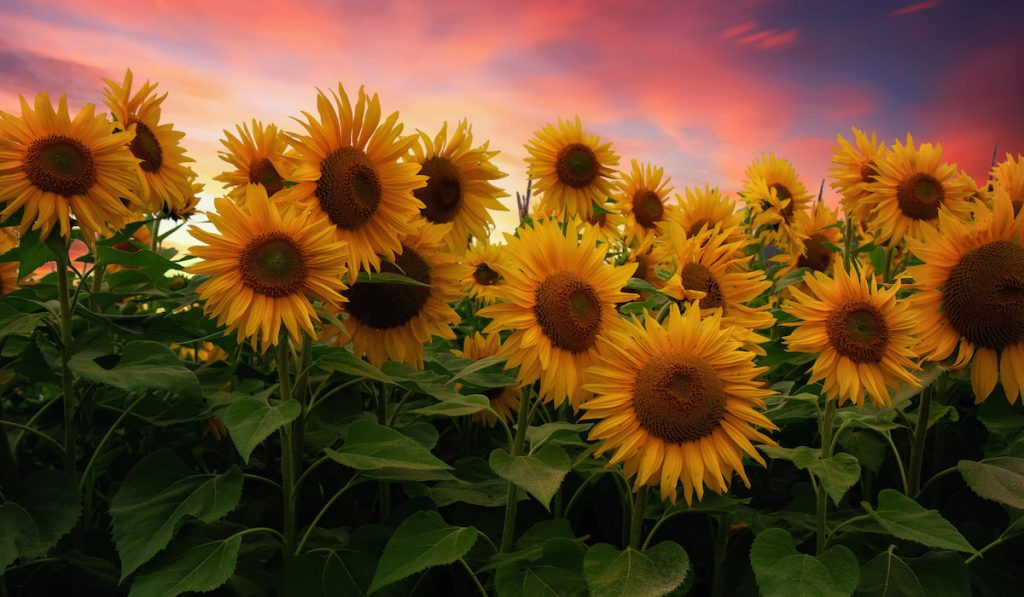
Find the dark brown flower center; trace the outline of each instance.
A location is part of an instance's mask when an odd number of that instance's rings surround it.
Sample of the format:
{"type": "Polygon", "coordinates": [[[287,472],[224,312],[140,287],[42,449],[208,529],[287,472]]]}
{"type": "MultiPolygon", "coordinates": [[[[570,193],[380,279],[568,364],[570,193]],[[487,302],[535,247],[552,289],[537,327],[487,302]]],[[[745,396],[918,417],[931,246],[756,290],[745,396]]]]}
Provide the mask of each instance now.
{"type": "Polygon", "coordinates": [[[723,385],[714,368],[702,358],[690,355],[657,355],[642,369],[638,372],[633,387],[633,405],[639,423],[647,432],[667,442],[682,443],[699,440],[711,434],[719,425],[726,412],[726,396],[723,385]]]}
{"type": "Polygon", "coordinates": [[[649,281],[648,275],[654,273],[649,263],[649,255],[645,254],[636,256],[635,261],[637,263],[637,267],[632,277],[649,281]]]}
{"type": "Polygon", "coordinates": [[[163,154],[162,148],[158,140],[153,132],[147,125],[140,122],[136,122],[136,135],[129,145],[129,149],[135,157],[141,160],[140,167],[143,171],[151,173],[159,171],[162,164],[163,154]]]}
{"type": "Polygon", "coordinates": [[[602,304],[595,288],[574,273],[560,272],[550,276],[541,283],[536,292],[534,311],[539,325],[554,346],[575,353],[584,352],[593,346],[601,329],[602,317],[602,304]]]}
{"type": "Polygon", "coordinates": [[[778,183],[774,183],[770,185],[770,189],[774,189],[776,192],[776,196],[780,204],[785,200],[789,200],[787,204],[779,210],[785,222],[790,224],[794,211],[794,202],[792,199],[792,192],[785,186],[778,183]]]}
{"type": "Polygon", "coordinates": [[[1001,349],[1024,340],[1024,246],[1014,241],[994,241],[977,248],[964,255],[951,271],[942,291],[943,307],[947,321],[966,339],[980,346],[995,349],[1001,349]]]}
{"type": "Polygon", "coordinates": [[[882,360],[889,340],[889,330],[882,313],[871,303],[861,300],[852,300],[844,303],[830,313],[826,322],[826,330],[831,346],[839,353],[858,363],[877,363],[882,360]]]}
{"type": "Polygon", "coordinates": [[[315,194],[322,209],[337,227],[347,230],[358,229],[369,221],[376,211],[382,198],[383,190],[381,180],[364,152],[352,147],[343,147],[336,150],[325,158],[321,165],[321,177],[317,184],[315,194]]]}
{"type": "Polygon", "coordinates": [[[497,284],[501,278],[500,274],[491,268],[486,263],[482,263],[477,265],[472,275],[476,283],[481,285],[488,286],[497,284]]]}
{"type": "Polygon", "coordinates": [[[462,204],[462,190],[457,168],[450,160],[440,157],[434,157],[426,160],[422,165],[419,173],[428,177],[426,186],[413,191],[414,195],[426,205],[420,212],[431,223],[447,223],[453,221],[459,212],[462,204]]]}
{"type": "MultiPolygon", "coordinates": [[[[431,287],[397,283],[376,283],[358,282],[342,293],[348,298],[347,311],[362,323],[376,329],[388,329],[403,326],[418,315],[430,297],[431,287]]],[[[403,244],[401,254],[396,257],[393,263],[387,262],[382,263],[380,271],[384,273],[397,273],[424,284],[431,284],[430,267],[416,251],[403,244]]]]}
{"type": "Polygon", "coordinates": [[[874,182],[878,172],[873,161],[868,161],[863,164],[860,169],[861,182],[868,183],[874,182]]]}
{"type": "Polygon", "coordinates": [[[797,263],[797,268],[809,268],[815,271],[822,272],[826,272],[832,263],[833,257],[833,253],[826,245],[829,240],[824,234],[813,234],[805,243],[805,253],[798,258],[797,263]]]}
{"type": "Polygon", "coordinates": [[[599,213],[595,212],[588,217],[588,224],[596,226],[603,226],[606,222],[607,218],[607,214],[603,212],[599,213]]]}
{"type": "Polygon", "coordinates": [[[698,235],[705,226],[711,230],[714,226],[714,222],[706,218],[701,218],[694,222],[689,228],[686,233],[688,238],[698,235]]]}
{"type": "Polygon", "coordinates": [[[266,158],[255,159],[250,165],[249,170],[249,182],[255,184],[263,184],[269,198],[279,191],[283,189],[283,180],[270,160],[266,158]]]}
{"type": "Polygon", "coordinates": [[[255,292],[270,297],[283,297],[303,290],[308,273],[302,251],[292,238],[283,233],[273,232],[260,235],[252,239],[241,252],[239,259],[239,270],[244,284],[255,292]]]}
{"type": "Polygon", "coordinates": [[[925,173],[917,173],[897,186],[897,199],[899,207],[905,216],[917,220],[932,220],[938,218],[938,210],[944,198],[944,187],[935,177],[925,173]]]}
{"type": "Polygon", "coordinates": [[[633,198],[633,207],[634,215],[638,223],[645,228],[650,229],[654,229],[662,219],[664,214],[664,206],[660,197],[653,190],[641,190],[636,193],[633,198]]]}
{"type": "Polygon", "coordinates": [[[27,150],[24,165],[24,172],[31,183],[40,190],[57,194],[66,197],[86,194],[97,179],[92,153],[81,141],[64,135],[52,134],[33,141],[27,150]]]}
{"type": "Polygon", "coordinates": [[[724,296],[718,281],[708,268],[698,263],[690,262],[683,267],[680,274],[684,289],[704,292],[705,296],[698,301],[701,309],[722,308],[725,312],[724,296]]]}
{"type": "Polygon", "coordinates": [[[589,186],[599,175],[600,165],[594,152],[590,147],[580,143],[573,143],[562,148],[557,155],[555,166],[557,177],[562,184],[575,188],[583,188],[589,186]]]}

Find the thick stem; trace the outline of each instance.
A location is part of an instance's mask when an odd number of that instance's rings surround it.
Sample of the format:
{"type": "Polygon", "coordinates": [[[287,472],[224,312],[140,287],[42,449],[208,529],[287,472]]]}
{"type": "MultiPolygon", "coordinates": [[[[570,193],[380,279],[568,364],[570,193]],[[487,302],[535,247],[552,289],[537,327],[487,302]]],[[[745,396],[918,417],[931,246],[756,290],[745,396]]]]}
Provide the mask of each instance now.
{"type": "Polygon", "coordinates": [[[917,495],[920,491],[920,485],[924,454],[932,396],[934,392],[934,387],[930,386],[922,390],[918,413],[918,417],[914,433],[910,457],[908,480],[908,495],[917,495]]]}
{"type": "Polygon", "coordinates": [[[75,418],[76,408],[73,384],[73,378],[69,367],[72,345],[72,321],[68,280],[69,266],[68,262],[69,256],[66,250],[62,253],[57,255],[56,264],[60,320],[62,395],[63,400],[65,429],[64,438],[64,450],[65,470],[74,476],[76,465],[76,425],[75,418]]]}
{"type": "Polygon", "coordinates": [[[151,244],[150,249],[154,252],[158,252],[160,245],[159,232],[160,222],[160,218],[155,215],[151,226],[151,244]]]}
{"type": "MultiPolygon", "coordinates": [[[[0,472],[5,483],[6,489],[9,497],[15,497],[19,496],[22,490],[22,482],[8,439],[7,433],[3,425],[0,425],[0,472]]],[[[3,420],[3,408],[2,399],[0,399],[0,420],[3,420]]]]}
{"type": "Polygon", "coordinates": [[[635,492],[631,514],[628,547],[634,549],[639,549],[642,529],[646,511],[648,491],[647,486],[642,486],[635,492]]]}
{"type": "Polygon", "coordinates": [[[728,514],[721,514],[716,517],[717,528],[714,552],[714,564],[712,593],[713,597],[719,597],[723,594],[725,582],[725,565],[727,557],[728,539],[728,534],[730,519],[728,514]]]}
{"type": "MultiPolygon", "coordinates": [[[[531,388],[528,386],[523,388],[520,398],[516,431],[511,448],[511,454],[514,459],[521,455],[525,443],[526,431],[529,425],[531,388]]],[[[500,549],[502,553],[509,551],[512,547],[518,498],[518,486],[510,482],[508,487],[502,535],[500,549]]]]}
{"type": "MultiPolygon", "coordinates": [[[[291,424],[284,426],[281,431],[281,458],[283,513],[283,533],[285,541],[286,553],[293,553],[296,541],[295,482],[295,460],[291,424]]],[[[290,367],[291,357],[287,337],[283,337],[279,340],[276,363],[278,369],[280,398],[283,403],[292,399],[292,392],[290,376],[290,367]]]]}
{"type": "MultiPolygon", "coordinates": [[[[386,481],[378,481],[379,510],[379,519],[381,523],[384,523],[390,515],[391,506],[390,493],[390,484],[386,481]]],[[[377,407],[377,413],[378,423],[383,426],[390,426],[388,414],[388,405],[390,394],[390,386],[382,383],[378,394],[377,407]]]]}
{"type": "MultiPolygon", "coordinates": [[[[828,496],[821,482],[817,485],[816,532],[816,553],[821,553],[824,549],[826,537],[827,507],[828,496]]],[[[836,412],[836,400],[826,399],[826,407],[821,426],[821,459],[831,458],[831,441],[832,429],[836,412]]]]}

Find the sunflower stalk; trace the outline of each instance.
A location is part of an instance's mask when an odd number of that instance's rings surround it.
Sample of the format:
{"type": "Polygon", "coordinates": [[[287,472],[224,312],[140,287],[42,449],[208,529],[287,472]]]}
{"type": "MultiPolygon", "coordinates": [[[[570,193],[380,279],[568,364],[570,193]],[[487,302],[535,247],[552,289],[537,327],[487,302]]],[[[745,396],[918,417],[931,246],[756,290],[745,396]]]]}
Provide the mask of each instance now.
{"type": "Polygon", "coordinates": [[[714,568],[713,573],[712,596],[717,597],[723,596],[725,581],[725,564],[727,559],[728,543],[728,534],[730,519],[729,514],[721,514],[716,517],[716,539],[714,549],[714,568]]]}
{"type": "Polygon", "coordinates": [[[908,476],[908,495],[917,496],[920,492],[921,477],[930,411],[930,407],[934,392],[933,386],[927,386],[920,394],[920,402],[918,410],[918,416],[914,432],[913,441],[911,449],[908,476]]]}
{"type": "Polygon", "coordinates": [[[631,511],[628,547],[632,549],[639,549],[641,544],[640,542],[647,504],[648,490],[646,486],[642,486],[635,492],[631,511]]]}
{"type": "MultiPolygon", "coordinates": [[[[379,388],[377,404],[377,416],[379,425],[390,426],[391,422],[388,417],[388,404],[390,391],[390,387],[386,384],[382,383],[379,388]]],[[[390,515],[390,484],[386,481],[378,481],[379,507],[379,519],[383,524],[390,515]]]]}
{"type": "MultiPolygon", "coordinates": [[[[530,406],[531,387],[526,385],[521,392],[517,422],[516,431],[511,447],[511,454],[514,459],[521,455],[525,446],[526,432],[529,425],[532,413],[530,406]]],[[[508,486],[502,534],[501,538],[500,553],[506,553],[511,549],[514,531],[518,496],[518,486],[509,481],[508,486]]]]}
{"type": "MultiPolygon", "coordinates": [[[[824,550],[827,528],[827,503],[828,495],[820,482],[816,487],[816,553],[820,554],[824,550]]],[[[836,400],[826,398],[826,405],[821,424],[821,449],[820,454],[823,461],[832,456],[832,429],[836,413],[836,400]]]]}
{"type": "MultiPolygon", "coordinates": [[[[286,553],[292,553],[296,545],[295,460],[292,424],[287,424],[281,428],[281,461],[283,505],[283,531],[286,553]]],[[[281,402],[284,403],[293,399],[290,375],[290,368],[291,356],[286,333],[282,335],[277,347],[277,367],[279,379],[279,390],[281,402]]]]}
{"type": "Polygon", "coordinates": [[[61,240],[61,250],[57,251],[56,265],[60,320],[59,324],[60,334],[61,359],[62,395],[64,410],[64,452],[65,470],[73,476],[75,475],[77,432],[75,418],[76,408],[73,379],[69,366],[72,348],[72,325],[71,298],[68,281],[69,273],[69,245],[61,240]]]}

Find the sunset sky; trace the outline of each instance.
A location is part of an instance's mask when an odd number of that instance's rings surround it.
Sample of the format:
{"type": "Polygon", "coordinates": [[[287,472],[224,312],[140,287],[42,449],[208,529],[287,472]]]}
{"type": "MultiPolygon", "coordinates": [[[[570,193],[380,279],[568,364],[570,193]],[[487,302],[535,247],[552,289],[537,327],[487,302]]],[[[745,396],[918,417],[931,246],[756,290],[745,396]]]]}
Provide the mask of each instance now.
{"type": "Polygon", "coordinates": [[[290,116],[314,109],[315,88],[342,85],[354,93],[360,84],[380,95],[384,112],[398,110],[408,132],[418,129],[434,134],[443,120],[470,119],[477,139],[503,151],[496,162],[510,176],[499,182],[512,195],[525,187],[524,144],[540,126],[561,116],[580,115],[585,128],[610,141],[627,168],[630,157],[663,165],[677,187],[709,183],[733,194],[739,187],[747,164],[765,150],[791,159],[808,188],[816,190],[827,169],[836,134],[855,126],[877,132],[887,143],[912,131],[916,140],[942,142],[946,158],[983,179],[996,142],[1000,152],[1024,153],[1024,1],[893,0],[860,2],[773,0],[642,2],[563,1],[467,2],[262,2],[97,0],[68,2],[0,0],[0,110],[17,113],[17,94],[66,93],[72,106],[102,102],[102,78],[122,79],[126,66],[169,93],[163,116],[186,134],[185,145],[206,188],[203,207],[210,207],[221,186],[211,180],[225,165],[216,155],[223,129],[253,117],[296,130],[290,116]]]}

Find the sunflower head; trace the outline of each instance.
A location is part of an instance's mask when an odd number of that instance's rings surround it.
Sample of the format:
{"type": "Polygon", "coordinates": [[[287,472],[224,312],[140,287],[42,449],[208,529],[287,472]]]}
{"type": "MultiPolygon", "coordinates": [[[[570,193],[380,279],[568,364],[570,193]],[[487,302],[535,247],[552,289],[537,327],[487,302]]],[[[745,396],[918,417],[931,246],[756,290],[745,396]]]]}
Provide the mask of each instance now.
{"type": "Polygon", "coordinates": [[[576,229],[581,233],[592,230],[596,233],[599,241],[613,247],[621,245],[623,240],[623,228],[625,219],[614,201],[608,201],[601,206],[601,210],[593,210],[589,217],[585,219],[576,218],[574,221],[576,229]]]}
{"type": "Polygon", "coordinates": [[[649,236],[665,234],[667,223],[673,219],[676,206],[668,203],[673,188],[669,186],[670,178],[664,177],[664,169],[632,160],[630,173],[624,175],[620,182],[616,202],[625,219],[626,242],[636,239],[642,244],[649,236]]]}
{"type": "Polygon", "coordinates": [[[220,140],[226,151],[218,152],[219,157],[233,168],[220,174],[213,179],[223,182],[229,189],[229,196],[237,201],[244,200],[247,184],[260,184],[265,188],[268,196],[272,197],[284,188],[284,184],[289,178],[292,165],[286,153],[288,146],[288,137],[273,124],[265,125],[254,118],[250,123],[236,125],[237,136],[227,129],[223,131],[225,138],[220,140]]]}
{"type": "Polygon", "coordinates": [[[798,268],[806,268],[812,271],[830,273],[839,256],[833,248],[842,244],[842,233],[837,225],[840,220],[838,210],[829,208],[821,201],[815,203],[812,209],[798,215],[797,226],[801,229],[804,239],[801,252],[782,254],[784,265],[781,271],[776,274],[776,278],[798,268]]]}
{"type": "MultiPolygon", "coordinates": [[[[483,411],[473,414],[471,419],[482,423],[488,427],[495,427],[499,418],[507,422],[511,420],[518,409],[520,399],[518,386],[510,386],[487,389],[483,394],[488,397],[490,406],[494,413],[483,411]]],[[[477,332],[470,336],[465,336],[462,350],[453,349],[452,353],[465,359],[478,360],[499,355],[501,350],[501,342],[499,334],[490,334],[485,336],[477,332]]]]}
{"type": "Polygon", "coordinates": [[[759,241],[776,246],[785,251],[799,251],[800,245],[803,239],[796,225],[797,215],[804,210],[812,198],[797,175],[791,163],[770,153],[756,160],[748,167],[742,195],[750,208],[753,219],[751,225],[759,241]]]}
{"type": "Polygon", "coordinates": [[[706,229],[713,229],[717,224],[723,230],[732,230],[735,236],[730,241],[742,240],[745,236],[741,227],[742,221],[742,213],[736,210],[736,203],[730,198],[721,194],[717,188],[712,188],[705,185],[703,189],[699,187],[685,187],[685,199],[677,195],[679,206],[677,212],[676,221],[681,227],[687,238],[697,235],[706,229]]]}
{"type": "Polygon", "coordinates": [[[1016,159],[1008,153],[1003,161],[993,167],[990,177],[994,186],[998,186],[1005,190],[1009,197],[1015,213],[1020,213],[1024,207],[1024,155],[1017,154],[1016,159]]]}
{"type": "Polygon", "coordinates": [[[505,245],[478,243],[471,247],[462,260],[467,267],[465,270],[466,274],[461,287],[472,297],[487,305],[495,302],[501,286],[505,281],[499,271],[508,265],[510,259],[505,245]]]}
{"type": "Polygon", "coordinates": [[[829,173],[832,180],[831,186],[843,196],[844,211],[854,214],[858,220],[866,219],[871,207],[862,201],[867,193],[865,186],[874,182],[878,174],[877,161],[883,158],[887,150],[883,144],[878,142],[874,132],[869,136],[857,128],[852,128],[854,142],[850,143],[841,134],[837,134],[837,147],[833,150],[832,163],[829,173]]]}

